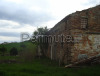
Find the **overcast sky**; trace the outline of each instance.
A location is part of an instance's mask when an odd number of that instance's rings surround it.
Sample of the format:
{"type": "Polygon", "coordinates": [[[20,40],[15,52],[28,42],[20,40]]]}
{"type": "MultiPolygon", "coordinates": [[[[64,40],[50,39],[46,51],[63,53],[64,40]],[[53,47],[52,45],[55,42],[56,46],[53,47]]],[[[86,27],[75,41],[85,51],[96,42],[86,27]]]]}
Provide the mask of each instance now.
{"type": "Polygon", "coordinates": [[[84,9],[86,9],[90,7],[92,7],[100,3],[100,0],[0,0],[0,43],[3,42],[7,42],[20,41],[20,34],[23,32],[27,32],[31,34],[32,34],[32,33],[37,27],[46,26],[49,28],[51,28],[59,21],[69,14],[74,12],[76,11],[80,11],[84,9]]]}

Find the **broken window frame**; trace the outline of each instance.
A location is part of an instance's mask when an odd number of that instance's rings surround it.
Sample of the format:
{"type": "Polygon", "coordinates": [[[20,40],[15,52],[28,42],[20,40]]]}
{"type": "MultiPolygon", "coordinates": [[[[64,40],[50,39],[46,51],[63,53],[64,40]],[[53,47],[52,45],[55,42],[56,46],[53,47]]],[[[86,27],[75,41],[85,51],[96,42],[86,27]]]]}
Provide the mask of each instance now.
{"type": "Polygon", "coordinates": [[[88,18],[86,17],[82,17],[81,20],[81,28],[83,29],[87,29],[88,27],[88,18]]]}

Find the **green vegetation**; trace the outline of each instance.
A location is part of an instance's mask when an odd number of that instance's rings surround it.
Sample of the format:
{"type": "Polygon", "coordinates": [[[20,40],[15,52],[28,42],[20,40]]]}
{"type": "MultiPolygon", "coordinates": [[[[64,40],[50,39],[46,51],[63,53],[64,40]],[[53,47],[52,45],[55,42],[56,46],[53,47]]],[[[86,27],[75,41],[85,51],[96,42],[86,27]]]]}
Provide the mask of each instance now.
{"type": "MultiPolygon", "coordinates": [[[[37,47],[37,43],[35,44],[32,43],[28,41],[24,41],[26,42],[14,43],[9,43],[1,45],[0,46],[0,76],[95,76],[93,75],[98,76],[100,76],[100,65],[93,66],[89,66],[78,68],[64,68],[64,66],[59,67],[59,62],[55,61],[52,60],[52,61],[48,58],[45,57],[39,58],[36,56],[37,47]],[[6,54],[2,56],[2,53],[4,53],[6,54]],[[17,56],[16,52],[17,50],[18,54],[17,56]],[[3,51],[2,49],[3,46],[3,51]],[[12,54],[13,52],[13,56],[12,54]]],[[[41,34],[39,31],[40,31],[44,31],[41,33],[45,34],[43,33],[46,32],[42,29],[44,28],[40,29],[37,30],[40,30],[34,32],[35,35],[40,34],[41,34]]],[[[45,44],[38,44],[42,47],[40,48],[44,48],[44,46],[41,46],[45,44]]],[[[47,29],[46,27],[45,29],[47,29]]],[[[46,47],[46,44],[45,45],[46,47]]],[[[43,54],[43,51],[42,52],[43,54]]]]}
{"type": "Polygon", "coordinates": [[[0,48],[3,46],[8,49],[7,50],[9,53],[10,51],[13,47],[17,48],[18,51],[26,49],[31,50],[31,51],[35,49],[34,45],[35,46],[33,43],[32,43],[28,41],[24,41],[26,42],[15,43],[11,43],[0,45],[0,48]],[[22,45],[23,43],[25,47],[22,47],[22,45]]]}
{"type": "Polygon", "coordinates": [[[0,49],[0,51],[2,54],[3,57],[4,55],[7,50],[3,45],[0,49]]]}
{"type": "Polygon", "coordinates": [[[17,59],[19,57],[15,56],[0,56],[0,60],[6,60],[13,59],[17,59]]]}
{"type": "Polygon", "coordinates": [[[13,56],[14,56],[18,55],[18,51],[17,48],[13,47],[10,51],[10,55],[13,56]]]}
{"type": "MultiPolygon", "coordinates": [[[[47,42],[48,41],[48,38],[46,37],[47,33],[49,30],[47,27],[40,27],[40,28],[37,28],[37,30],[34,31],[33,33],[33,38],[34,38],[34,36],[37,36],[37,42],[36,42],[39,48],[41,49],[42,56],[45,56],[45,53],[48,48],[48,42],[47,42]]],[[[36,37],[35,37],[36,38],[36,37]]],[[[32,39],[31,40],[32,40],[32,39]]],[[[33,39],[34,40],[34,39],[33,39]]]]}
{"type": "Polygon", "coordinates": [[[0,64],[0,76],[95,76],[93,75],[97,76],[100,76],[100,65],[93,66],[89,67],[75,68],[70,68],[58,67],[58,64],[54,61],[48,60],[50,59],[44,58],[46,59],[35,59],[33,62],[29,63],[25,62],[27,63],[22,63],[8,64],[0,64]]]}

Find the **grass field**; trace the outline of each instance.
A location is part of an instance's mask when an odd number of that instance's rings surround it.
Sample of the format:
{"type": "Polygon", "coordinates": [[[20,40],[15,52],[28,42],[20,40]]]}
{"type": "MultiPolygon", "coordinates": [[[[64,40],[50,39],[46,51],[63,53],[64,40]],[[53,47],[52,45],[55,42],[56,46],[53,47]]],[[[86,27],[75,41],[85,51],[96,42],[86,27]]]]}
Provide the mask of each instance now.
{"type": "Polygon", "coordinates": [[[36,45],[31,42],[27,41],[23,42],[19,42],[19,43],[14,42],[16,43],[10,43],[2,45],[0,45],[0,47],[5,46],[3,47],[7,48],[7,52],[9,52],[11,49],[12,48],[14,47],[17,48],[18,51],[25,50],[27,50],[32,51],[36,49],[36,45]],[[26,46],[24,48],[20,46],[23,44],[26,46]]]}
{"type": "MultiPolygon", "coordinates": [[[[32,55],[29,53],[32,53],[29,51],[33,51],[33,53],[36,49],[36,45],[31,44],[33,43],[27,42],[22,43],[25,44],[26,47],[24,48],[20,47],[21,43],[12,43],[4,45],[7,49],[7,52],[9,52],[12,47],[16,47],[20,53],[21,48],[22,49],[25,55],[20,56],[22,57],[16,56],[0,56],[0,61],[5,60],[13,60],[13,59],[17,60],[17,63],[1,63],[0,66],[0,76],[100,76],[100,65],[91,66],[87,66],[79,68],[64,68],[64,66],[59,67],[58,64],[58,62],[56,61],[51,61],[51,60],[47,58],[43,58],[41,59],[35,58],[33,57],[30,63],[29,61],[27,60],[29,59],[32,58],[28,56],[32,55]],[[25,58],[23,56],[28,57],[28,59],[27,58],[26,58],[25,62],[23,59],[25,58]],[[25,53],[25,49],[27,52],[25,53]],[[28,55],[26,54],[28,54],[30,55],[28,55]],[[19,62],[20,61],[22,62],[19,62]]],[[[0,46],[1,48],[1,44],[0,46]]]]}
{"type": "Polygon", "coordinates": [[[44,58],[46,59],[35,59],[33,62],[29,63],[22,63],[8,64],[0,64],[0,76],[100,76],[100,65],[86,67],[78,68],[65,68],[62,66],[63,67],[58,67],[58,66],[57,62],[49,60],[50,59],[44,58]]]}

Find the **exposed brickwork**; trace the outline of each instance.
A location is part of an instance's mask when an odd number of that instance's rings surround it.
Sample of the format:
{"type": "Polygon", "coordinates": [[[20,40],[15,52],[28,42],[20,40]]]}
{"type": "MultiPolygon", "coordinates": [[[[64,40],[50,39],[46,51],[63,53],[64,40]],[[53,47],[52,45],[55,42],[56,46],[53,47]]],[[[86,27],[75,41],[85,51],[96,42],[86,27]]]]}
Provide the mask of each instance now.
{"type": "Polygon", "coordinates": [[[53,27],[49,32],[49,35],[60,35],[62,34],[66,36],[66,35],[70,35],[73,39],[74,40],[78,39],[76,40],[79,42],[73,42],[59,43],[61,42],[50,43],[47,50],[48,50],[47,55],[49,57],[56,60],[60,60],[59,59],[66,64],[71,63],[75,61],[79,60],[80,56],[85,54],[86,55],[89,57],[99,54],[100,54],[100,6],[97,6],[95,7],[81,11],[78,11],[67,16],[53,27]],[[82,23],[86,21],[88,23],[82,23]]]}

